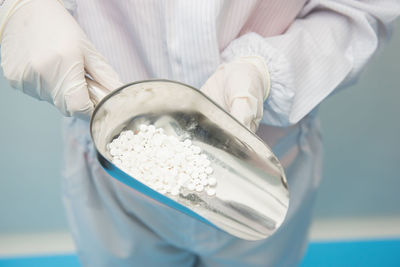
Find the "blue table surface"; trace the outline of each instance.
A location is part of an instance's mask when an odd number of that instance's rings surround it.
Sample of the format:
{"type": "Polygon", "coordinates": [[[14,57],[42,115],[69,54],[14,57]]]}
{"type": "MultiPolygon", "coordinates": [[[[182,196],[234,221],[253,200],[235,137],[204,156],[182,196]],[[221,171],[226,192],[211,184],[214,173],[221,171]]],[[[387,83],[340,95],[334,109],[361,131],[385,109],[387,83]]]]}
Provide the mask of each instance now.
{"type": "MultiPolygon", "coordinates": [[[[389,240],[352,241],[338,242],[314,242],[310,243],[309,247],[300,267],[317,266],[329,267],[332,266],[350,266],[354,267],[361,266],[365,267],[372,266],[395,267],[400,267],[400,239],[393,239],[389,240]]],[[[4,258],[0,258],[0,267],[51,267],[55,266],[60,267],[80,267],[78,259],[75,254],[67,254],[65,255],[50,255],[4,258]]]]}

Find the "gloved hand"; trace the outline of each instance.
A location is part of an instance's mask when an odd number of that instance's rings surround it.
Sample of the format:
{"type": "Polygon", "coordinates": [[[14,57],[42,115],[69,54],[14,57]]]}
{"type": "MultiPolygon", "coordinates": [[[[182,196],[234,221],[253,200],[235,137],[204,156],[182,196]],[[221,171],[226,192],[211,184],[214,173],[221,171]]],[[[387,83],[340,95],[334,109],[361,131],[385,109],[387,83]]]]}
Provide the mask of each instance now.
{"type": "Polygon", "coordinates": [[[111,91],[122,85],[115,71],[106,62],[103,56],[94,48],[81,28],[59,1],[55,0],[19,0],[6,17],[1,26],[1,65],[5,76],[13,87],[41,100],[47,101],[54,105],[66,116],[74,116],[88,119],[93,110],[93,104],[90,100],[85,79],[85,71],[98,83],[111,91]]]}
{"type": "Polygon", "coordinates": [[[255,132],[257,129],[263,114],[263,104],[269,93],[270,87],[270,81],[268,69],[264,61],[261,57],[253,56],[237,58],[232,62],[220,65],[216,71],[207,81],[200,90],[208,96],[232,115],[238,120],[252,131],[255,132]]]}

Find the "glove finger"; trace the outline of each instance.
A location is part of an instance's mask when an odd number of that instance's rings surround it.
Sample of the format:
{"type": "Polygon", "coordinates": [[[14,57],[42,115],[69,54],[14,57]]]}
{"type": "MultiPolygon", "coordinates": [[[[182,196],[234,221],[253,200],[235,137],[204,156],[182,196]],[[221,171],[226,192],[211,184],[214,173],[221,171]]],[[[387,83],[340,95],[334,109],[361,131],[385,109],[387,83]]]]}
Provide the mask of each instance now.
{"type": "Polygon", "coordinates": [[[254,104],[251,103],[251,99],[239,97],[233,100],[230,113],[234,117],[240,122],[253,132],[257,131],[259,120],[257,123],[256,119],[256,115],[257,111],[253,109],[254,105],[254,104]]]}
{"type": "Polygon", "coordinates": [[[210,93],[214,90],[211,89],[216,86],[212,86],[216,83],[213,81],[214,77],[212,75],[201,88],[200,91],[210,98],[214,100],[215,97],[210,93]]]}
{"type": "MultiPolygon", "coordinates": [[[[34,81],[34,90],[39,90],[37,93],[37,97],[53,104],[65,116],[71,116],[89,118],[93,109],[93,105],[89,98],[85,79],[84,77],[85,73],[82,61],[68,57],[65,59],[60,56],[55,56],[49,55],[49,58],[42,58],[39,60],[33,60],[33,70],[25,72],[33,77],[24,77],[21,81],[34,81]],[[42,75],[46,72],[46,76],[42,75]]],[[[28,83],[21,88],[28,90],[31,82],[26,82],[28,83]]]]}
{"type": "Polygon", "coordinates": [[[85,120],[89,120],[92,113],[94,109],[94,105],[90,99],[87,87],[87,84],[84,77],[83,71],[80,78],[74,80],[74,84],[70,84],[68,91],[65,92],[64,97],[65,104],[66,110],[65,115],[80,118],[85,120]]]}
{"type": "Polygon", "coordinates": [[[110,92],[122,86],[123,84],[120,79],[119,76],[113,68],[107,63],[105,58],[89,43],[84,46],[86,46],[84,55],[85,59],[85,69],[90,76],[97,82],[104,87],[110,90],[110,92]]]}
{"type": "Polygon", "coordinates": [[[200,90],[201,91],[224,109],[228,111],[229,111],[228,107],[225,100],[224,94],[225,88],[224,90],[223,76],[222,69],[219,69],[210,77],[202,87],[200,90]]]}

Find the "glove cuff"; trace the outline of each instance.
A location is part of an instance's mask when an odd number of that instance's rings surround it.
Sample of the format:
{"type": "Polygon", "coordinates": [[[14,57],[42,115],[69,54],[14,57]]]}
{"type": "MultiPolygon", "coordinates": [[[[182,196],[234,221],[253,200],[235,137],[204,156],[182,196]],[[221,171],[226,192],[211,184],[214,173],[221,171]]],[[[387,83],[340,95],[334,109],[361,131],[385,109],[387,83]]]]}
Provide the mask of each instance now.
{"type": "Polygon", "coordinates": [[[288,119],[295,96],[294,81],[293,71],[291,71],[291,66],[285,54],[275,47],[270,44],[267,39],[255,33],[248,33],[231,42],[221,55],[222,62],[229,62],[235,59],[250,56],[259,56],[264,59],[265,63],[268,67],[270,78],[270,87],[271,87],[268,98],[264,102],[264,109],[262,122],[269,125],[280,126],[286,126],[290,124],[289,119],[288,119]]]}

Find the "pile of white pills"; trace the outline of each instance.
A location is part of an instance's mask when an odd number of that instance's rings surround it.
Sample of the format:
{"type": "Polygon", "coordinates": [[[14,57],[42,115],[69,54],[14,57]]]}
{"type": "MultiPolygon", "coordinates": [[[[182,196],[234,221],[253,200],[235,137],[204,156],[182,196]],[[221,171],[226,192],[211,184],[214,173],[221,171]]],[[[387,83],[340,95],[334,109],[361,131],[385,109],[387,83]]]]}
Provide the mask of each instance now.
{"type": "Polygon", "coordinates": [[[216,195],[216,190],[217,180],[212,176],[213,172],[210,161],[207,156],[201,152],[201,148],[195,145],[188,139],[181,141],[174,136],[169,136],[164,133],[163,129],[157,128],[153,125],[147,125],[141,124],[136,134],[130,130],[124,131],[117,137],[111,143],[107,144],[107,148],[112,157],[112,162],[118,167],[136,179],[162,194],[169,194],[176,196],[182,192],[191,191],[199,193],[205,191],[207,195],[212,196],[216,195]]]}

